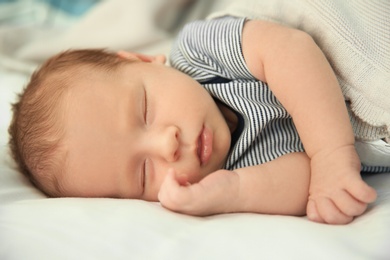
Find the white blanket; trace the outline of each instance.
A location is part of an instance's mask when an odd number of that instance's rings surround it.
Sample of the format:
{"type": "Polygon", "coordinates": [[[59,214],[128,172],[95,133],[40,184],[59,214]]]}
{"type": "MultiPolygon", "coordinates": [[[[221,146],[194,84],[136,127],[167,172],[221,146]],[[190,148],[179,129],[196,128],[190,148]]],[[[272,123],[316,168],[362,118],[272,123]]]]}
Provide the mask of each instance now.
{"type": "Polygon", "coordinates": [[[279,23],[308,32],[322,49],[332,65],[340,82],[344,94],[351,102],[352,120],[355,132],[359,138],[371,140],[390,137],[390,11],[390,1],[384,0],[375,0],[371,1],[359,0],[350,1],[330,0],[313,1],[309,0],[237,0],[223,11],[212,14],[210,17],[215,17],[227,14],[267,20],[279,23]]]}

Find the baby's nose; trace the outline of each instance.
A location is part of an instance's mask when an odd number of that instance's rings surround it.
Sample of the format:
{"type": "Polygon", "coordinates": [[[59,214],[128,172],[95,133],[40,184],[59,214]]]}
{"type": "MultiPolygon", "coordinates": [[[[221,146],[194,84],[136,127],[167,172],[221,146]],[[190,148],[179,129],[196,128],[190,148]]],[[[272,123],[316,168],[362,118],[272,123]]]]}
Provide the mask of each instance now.
{"type": "Polygon", "coordinates": [[[154,140],[152,140],[156,143],[153,145],[155,150],[158,154],[160,156],[168,162],[174,162],[178,160],[180,156],[179,151],[179,129],[175,126],[169,126],[163,129],[162,129],[156,133],[154,140]]]}

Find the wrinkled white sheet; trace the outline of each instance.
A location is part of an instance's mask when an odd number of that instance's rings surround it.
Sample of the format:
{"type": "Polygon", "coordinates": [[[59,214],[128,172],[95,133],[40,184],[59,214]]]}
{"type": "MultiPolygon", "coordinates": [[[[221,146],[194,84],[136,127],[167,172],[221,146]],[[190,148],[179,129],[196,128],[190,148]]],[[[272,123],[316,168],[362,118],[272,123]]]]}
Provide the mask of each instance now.
{"type": "MultiPolygon", "coordinates": [[[[222,259],[375,259],[390,259],[390,174],[381,174],[364,177],[378,192],[378,200],[370,206],[369,211],[347,226],[332,226],[313,223],[304,218],[250,214],[228,214],[202,218],[187,216],[174,213],[162,208],[159,204],[133,200],[68,198],[48,199],[38,191],[21,175],[12,168],[13,164],[7,153],[7,129],[11,115],[9,103],[15,100],[15,93],[19,92],[29,77],[19,71],[28,71],[36,64],[33,58],[26,64],[27,57],[15,56],[8,57],[25,67],[16,72],[0,68],[0,259],[59,259],[222,259]]],[[[171,39],[167,33],[155,42],[138,47],[150,53],[167,53],[171,39]]],[[[54,46],[48,46],[47,52],[54,51],[54,46]]],[[[22,53],[22,48],[14,48],[15,52],[22,53]]]]}

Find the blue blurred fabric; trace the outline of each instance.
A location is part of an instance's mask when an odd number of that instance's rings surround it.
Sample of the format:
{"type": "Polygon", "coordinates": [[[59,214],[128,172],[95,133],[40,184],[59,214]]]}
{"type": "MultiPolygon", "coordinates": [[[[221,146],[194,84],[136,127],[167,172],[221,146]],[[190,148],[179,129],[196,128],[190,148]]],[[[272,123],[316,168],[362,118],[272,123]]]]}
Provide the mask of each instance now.
{"type": "Polygon", "coordinates": [[[0,5],[3,4],[9,4],[16,3],[30,5],[28,4],[41,3],[45,3],[52,7],[53,8],[61,10],[71,15],[77,16],[81,16],[82,15],[97,3],[101,1],[102,0],[0,0],[0,5]]]}

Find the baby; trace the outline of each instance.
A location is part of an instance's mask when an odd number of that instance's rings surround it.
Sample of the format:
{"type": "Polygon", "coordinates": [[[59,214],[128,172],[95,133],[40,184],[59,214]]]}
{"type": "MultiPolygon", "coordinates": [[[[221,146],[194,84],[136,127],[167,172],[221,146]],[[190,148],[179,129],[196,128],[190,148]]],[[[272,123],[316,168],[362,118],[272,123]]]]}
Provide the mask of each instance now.
{"type": "Polygon", "coordinates": [[[165,66],[165,56],[150,56],[127,52],[110,53],[102,50],[72,50],[61,53],[51,58],[35,73],[14,107],[14,116],[9,130],[12,153],[21,171],[27,175],[36,186],[50,196],[99,197],[127,198],[161,202],[163,206],[174,211],[201,216],[232,212],[252,212],[270,214],[307,215],[310,220],[323,223],[346,224],[364,212],[368,204],[376,200],[376,192],[361,179],[361,164],[354,147],[354,136],[342,94],[336,78],[328,62],[311,37],[303,32],[268,22],[232,17],[218,19],[194,22],[184,28],[172,50],[171,63],[174,68],[165,66]]]}

